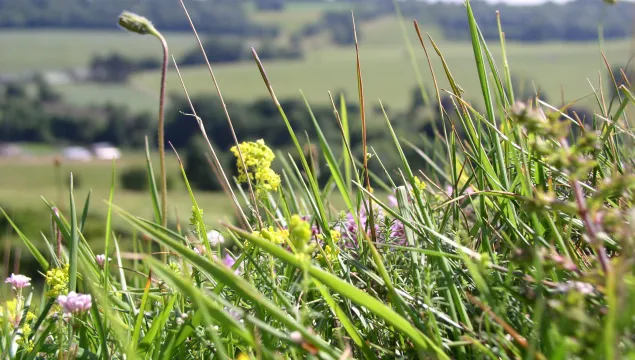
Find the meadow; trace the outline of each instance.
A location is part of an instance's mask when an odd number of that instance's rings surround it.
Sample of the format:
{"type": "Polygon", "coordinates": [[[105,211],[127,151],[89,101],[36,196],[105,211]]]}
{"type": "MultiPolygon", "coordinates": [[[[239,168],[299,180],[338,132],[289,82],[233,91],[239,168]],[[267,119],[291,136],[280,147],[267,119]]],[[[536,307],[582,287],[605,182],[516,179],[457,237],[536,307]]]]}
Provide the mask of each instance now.
{"type": "MultiPolygon", "coordinates": [[[[518,101],[511,87],[516,58],[537,56],[510,43],[498,64],[511,63],[498,73],[493,63],[482,61],[482,50],[496,48],[482,40],[469,2],[465,1],[471,34],[469,50],[456,48],[455,70],[437,74],[453,86],[454,106],[440,112],[443,129],[434,144],[418,150],[422,158],[444,159],[415,167],[387,114],[382,124],[392,146],[370,157],[365,118],[348,117],[346,110],[334,114],[341,126],[341,139],[326,140],[319,120],[312,121],[327,183],[322,184],[303,152],[303,135],[295,131],[278,99],[286,90],[274,80],[276,64],[257,63],[263,89],[272,80],[269,93],[300,159],[298,166],[274,167],[274,150],[265,143],[237,140],[238,186],[221,178],[225,188],[238,194],[223,206],[213,195],[186,191],[188,174],[183,174],[179,188],[170,194],[150,188],[143,198],[122,191],[110,179],[110,162],[88,164],[62,163],[63,173],[74,170],[84,182],[78,189],[65,182],[56,189],[50,159],[2,163],[1,190],[16,206],[43,192],[67,204],[34,220],[54,223],[50,231],[34,236],[19,235],[24,250],[35,260],[11,271],[5,262],[6,281],[0,296],[0,356],[12,359],[221,359],[225,360],[340,359],[614,359],[635,357],[635,226],[634,125],[626,109],[635,103],[635,94],[623,84],[613,104],[599,102],[595,121],[585,125],[553,108],[538,95],[526,102],[518,101]],[[391,153],[399,159],[400,171],[388,174],[392,199],[373,189],[378,185],[369,175],[369,164],[391,153]],[[349,124],[361,121],[363,150],[358,159],[350,152],[349,124]],[[94,235],[83,226],[93,207],[104,211],[101,230],[94,235]],[[224,216],[237,209],[239,222],[220,224],[208,216],[221,208],[224,216]],[[94,201],[84,207],[83,195],[89,185],[99,187],[94,201]],[[470,94],[469,89],[467,67],[482,87],[470,94]],[[473,108],[468,99],[486,99],[483,111],[473,108]],[[466,133],[452,131],[459,121],[466,133]],[[103,208],[99,199],[113,197],[103,208]],[[179,209],[179,216],[161,208],[179,209]],[[130,230],[141,236],[126,237],[130,230]]],[[[374,99],[373,68],[363,49],[351,69],[358,74],[359,98],[374,99]]],[[[153,30],[143,19],[126,14],[130,31],[153,30]]],[[[587,53],[584,46],[569,48],[571,67],[577,67],[587,53]]],[[[143,165],[143,156],[131,153],[118,162],[118,168],[143,165]]],[[[169,176],[179,176],[174,157],[168,157],[169,176]]],[[[562,55],[562,44],[547,44],[543,47],[562,55]]],[[[569,80],[565,74],[552,73],[554,84],[569,80]]],[[[442,48],[444,58],[452,58],[453,48],[442,48]]],[[[7,252],[15,254],[14,244],[5,241],[7,252]]],[[[149,162],[156,169],[158,159],[154,153],[149,162]]],[[[165,184],[156,172],[147,174],[165,184]]]]}

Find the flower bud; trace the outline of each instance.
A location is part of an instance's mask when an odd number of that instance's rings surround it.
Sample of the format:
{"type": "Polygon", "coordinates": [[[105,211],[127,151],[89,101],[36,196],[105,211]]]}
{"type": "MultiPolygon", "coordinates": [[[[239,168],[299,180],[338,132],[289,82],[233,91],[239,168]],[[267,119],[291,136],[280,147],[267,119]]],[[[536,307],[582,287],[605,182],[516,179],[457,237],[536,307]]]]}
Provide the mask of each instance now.
{"type": "Polygon", "coordinates": [[[118,24],[123,28],[129,31],[143,35],[148,34],[152,34],[156,31],[153,25],[148,19],[144,17],[128,11],[124,11],[119,17],[118,24]]]}

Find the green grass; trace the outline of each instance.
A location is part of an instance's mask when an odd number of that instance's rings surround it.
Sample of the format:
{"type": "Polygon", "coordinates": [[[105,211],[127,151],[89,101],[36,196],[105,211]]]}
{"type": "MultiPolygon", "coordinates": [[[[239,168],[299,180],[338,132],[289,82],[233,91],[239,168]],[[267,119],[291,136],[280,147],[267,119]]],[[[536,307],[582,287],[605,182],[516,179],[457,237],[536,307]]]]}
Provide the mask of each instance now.
{"type": "MultiPolygon", "coordinates": [[[[132,111],[141,112],[149,111],[154,114],[158,114],[158,102],[154,91],[150,91],[136,87],[134,84],[126,85],[113,84],[113,85],[90,83],[85,83],[81,84],[69,84],[56,86],[56,90],[62,94],[64,101],[78,106],[95,105],[102,105],[105,103],[111,103],[126,106],[132,111]]],[[[154,80],[155,84],[160,81],[160,73],[154,80]]],[[[152,79],[148,78],[148,84],[152,83],[152,79]]]]}
{"type": "MultiPolygon", "coordinates": [[[[70,68],[74,66],[85,66],[94,54],[117,50],[132,56],[158,56],[158,45],[151,39],[120,31],[1,31],[0,36],[0,48],[13,49],[0,58],[0,72],[70,68]],[[28,58],[17,54],[29,53],[28,58]]],[[[592,91],[587,78],[598,88],[598,73],[605,70],[597,42],[587,43],[574,43],[508,44],[510,62],[514,63],[514,74],[535,82],[555,102],[560,103],[562,91],[566,101],[573,101],[590,95],[592,91]]],[[[298,98],[301,88],[313,104],[328,104],[327,91],[343,90],[352,95],[357,91],[354,69],[354,47],[334,47],[320,37],[306,41],[305,59],[289,61],[266,61],[267,71],[281,98],[291,97],[298,98]]],[[[399,24],[394,17],[385,17],[363,25],[361,52],[364,57],[363,66],[367,97],[374,104],[378,98],[393,107],[403,108],[410,103],[410,90],[417,84],[399,24]]],[[[158,71],[135,75],[128,85],[73,84],[57,86],[69,102],[82,105],[112,102],[127,105],[136,110],[156,112],[158,71]]],[[[268,96],[267,90],[260,85],[260,75],[251,60],[240,63],[218,65],[214,67],[225,97],[232,100],[246,101],[268,96]]],[[[471,54],[471,45],[466,42],[444,41],[437,28],[428,28],[423,24],[423,31],[430,32],[439,45],[460,86],[470,95],[480,90],[474,65],[467,60],[471,54]]],[[[307,5],[295,5],[280,13],[269,12],[252,15],[288,24],[296,22],[294,26],[304,24],[325,9],[307,5]]],[[[213,93],[205,66],[182,69],[190,94],[213,93]]],[[[606,41],[604,51],[610,63],[624,63],[628,60],[630,45],[628,40],[606,41]]],[[[194,47],[194,37],[188,33],[168,33],[166,36],[172,53],[176,56],[194,47]]],[[[409,21],[406,25],[410,41],[416,46],[415,52],[421,69],[427,70],[425,58],[409,21]]],[[[169,73],[168,90],[181,94],[182,88],[173,70],[169,73]]],[[[500,47],[492,42],[490,48],[500,64],[500,47]]],[[[433,61],[437,75],[442,74],[440,63],[435,56],[433,61]]],[[[424,71],[426,85],[431,86],[431,78],[428,71],[424,71]]],[[[447,81],[441,76],[440,87],[449,89],[447,81]]],[[[482,101],[478,96],[469,100],[482,101]]],[[[586,100],[585,105],[593,103],[586,100]]]]}
{"type": "MultiPolygon", "coordinates": [[[[318,359],[603,359],[632,358],[635,353],[635,275],[634,232],[635,158],[633,124],[623,110],[635,97],[624,85],[619,105],[598,109],[609,118],[577,132],[575,121],[561,121],[561,114],[534,103],[518,104],[511,93],[509,72],[501,73],[502,83],[487,82],[495,67],[481,57],[483,46],[468,2],[472,57],[463,52],[462,65],[472,66],[481,91],[464,95],[456,85],[458,69],[438,75],[450,82],[455,98],[483,97],[487,105],[481,113],[466,102],[457,101],[454,111],[440,114],[445,129],[461,124],[465,136],[446,131],[419,153],[439,161],[414,168],[387,115],[383,124],[393,146],[370,158],[365,147],[361,159],[348,158],[348,123],[356,120],[341,112],[342,138],[328,143],[317,120],[313,119],[322,160],[328,163],[329,184],[322,188],[303,155],[301,138],[293,130],[281,105],[277,108],[299,155],[306,175],[288,165],[281,179],[270,166],[273,151],[262,143],[239,147],[258,195],[235,205],[244,212],[244,224],[222,226],[225,243],[211,244],[206,235],[210,220],[200,210],[218,209],[220,203],[205,203],[198,193],[180,194],[178,201],[191,201],[191,211],[178,219],[182,227],[160,225],[161,215],[151,216],[156,190],[147,193],[145,209],[124,208],[129,194],[109,185],[105,164],[77,166],[88,182],[109,190],[114,199],[102,231],[83,242],[81,191],[65,190],[62,195],[70,201],[55,222],[60,232],[49,238],[21,236],[22,243],[38,261],[15,270],[33,275],[33,288],[14,276],[8,282],[0,325],[0,352],[18,360],[60,357],[66,350],[94,359],[125,358],[318,359]],[[392,153],[400,159],[401,171],[390,179],[398,204],[389,204],[370,189],[377,185],[368,175],[368,162],[392,153]],[[144,235],[141,239],[122,238],[120,227],[111,227],[111,214],[128,228],[144,235]],[[42,294],[38,305],[28,302],[32,293],[42,294]],[[347,206],[330,201],[338,193],[347,206]],[[105,248],[105,263],[94,255],[105,248]],[[93,298],[75,298],[74,289],[93,298]],[[94,248],[93,238],[105,243],[94,248]]],[[[45,164],[0,163],[11,175],[0,186],[14,192],[18,202],[43,190],[34,188],[48,180],[45,164]]],[[[536,56],[511,47],[507,48],[511,69],[516,70],[514,56],[536,56]]],[[[121,167],[142,163],[139,155],[121,160],[121,167]]],[[[266,84],[268,66],[257,63],[266,84]]],[[[546,45],[554,54],[564,50],[556,44],[546,45]]],[[[278,105],[277,88],[270,91],[271,100],[278,105]]],[[[370,72],[356,63],[357,75],[370,72]]],[[[457,61],[451,49],[445,56],[457,61]]],[[[176,171],[170,159],[170,174],[176,171]]],[[[364,100],[363,85],[358,95],[364,100]]]]}

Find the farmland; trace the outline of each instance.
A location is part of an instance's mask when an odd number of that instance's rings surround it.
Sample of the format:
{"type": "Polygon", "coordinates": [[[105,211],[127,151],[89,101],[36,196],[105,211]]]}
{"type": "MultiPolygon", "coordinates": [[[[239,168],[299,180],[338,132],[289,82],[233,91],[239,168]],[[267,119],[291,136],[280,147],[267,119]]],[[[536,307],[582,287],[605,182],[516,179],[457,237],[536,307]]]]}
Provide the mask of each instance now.
{"type": "MultiPolygon", "coordinates": [[[[5,72],[62,69],[87,65],[93,55],[116,51],[137,58],[159,54],[158,44],[151,39],[114,30],[78,32],[62,31],[14,31],[0,31],[0,47],[11,50],[0,58],[0,68],[5,72]]],[[[512,75],[534,83],[554,101],[560,102],[563,93],[565,101],[574,101],[590,95],[592,91],[589,81],[597,88],[600,72],[604,77],[605,65],[596,42],[570,43],[553,42],[549,43],[509,43],[507,49],[512,75]]],[[[335,46],[321,35],[302,42],[306,53],[302,59],[265,61],[265,67],[279,98],[299,97],[299,90],[303,91],[313,104],[328,103],[327,91],[343,90],[351,96],[357,91],[354,47],[335,46]]],[[[417,84],[416,73],[398,20],[394,17],[384,17],[364,24],[361,28],[361,51],[366,93],[374,104],[378,99],[396,108],[405,108],[410,100],[409,91],[417,84]]],[[[159,76],[157,70],[137,74],[126,84],[101,85],[97,84],[62,84],[57,87],[70,103],[81,105],[111,102],[126,105],[135,110],[156,111],[155,101],[159,76]]],[[[244,61],[236,63],[218,64],[213,66],[225,98],[245,102],[268,95],[254,61],[244,61]]],[[[454,77],[461,80],[459,84],[469,95],[479,88],[474,64],[464,61],[473,54],[469,42],[443,40],[436,28],[427,26],[424,22],[422,30],[429,33],[442,51],[454,77]]],[[[320,13],[317,7],[295,5],[280,13],[267,13],[254,15],[262,22],[297,22],[282,28],[288,32],[318,17],[320,13]]],[[[213,93],[214,89],[206,67],[197,66],[181,69],[190,94],[213,93]]],[[[602,48],[610,64],[625,64],[631,52],[630,40],[606,41],[602,48]]],[[[426,59],[410,23],[406,22],[405,27],[420,72],[427,87],[432,87],[431,78],[426,59]]],[[[177,58],[196,44],[193,36],[187,32],[166,34],[172,55],[177,58]]],[[[449,88],[439,58],[426,38],[433,66],[442,88],[449,88]]],[[[175,72],[171,70],[168,81],[168,91],[181,94],[182,89],[175,72]]],[[[500,65],[501,53],[499,43],[489,43],[489,50],[500,65]]],[[[584,105],[594,104],[587,100],[584,105]]]]}

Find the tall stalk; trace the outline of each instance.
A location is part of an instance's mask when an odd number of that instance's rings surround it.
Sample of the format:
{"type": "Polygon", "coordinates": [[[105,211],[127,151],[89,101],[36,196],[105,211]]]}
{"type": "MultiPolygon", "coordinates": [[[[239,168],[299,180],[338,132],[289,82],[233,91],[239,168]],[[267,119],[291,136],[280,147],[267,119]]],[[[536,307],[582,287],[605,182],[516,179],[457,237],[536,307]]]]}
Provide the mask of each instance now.
{"type": "Polygon", "coordinates": [[[118,21],[120,26],[125,29],[132,32],[143,35],[149,34],[157,38],[161,43],[163,54],[163,61],[160,90],[158,132],[158,144],[160,160],[161,190],[161,214],[162,224],[165,228],[167,224],[167,179],[165,161],[164,122],[165,100],[166,77],[169,58],[169,54],[167,42],[160,32],[156,29],[150,21],[146,18],[130,12],[124,11],[120,16],[118,21]]]}

